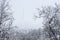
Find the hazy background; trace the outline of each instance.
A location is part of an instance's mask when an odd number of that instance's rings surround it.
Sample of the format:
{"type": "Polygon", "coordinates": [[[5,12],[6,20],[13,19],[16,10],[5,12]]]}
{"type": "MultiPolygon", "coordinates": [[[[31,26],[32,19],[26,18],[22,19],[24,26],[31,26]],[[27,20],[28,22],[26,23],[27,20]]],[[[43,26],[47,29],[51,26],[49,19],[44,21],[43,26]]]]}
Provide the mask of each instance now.
{"type": "Polygon", "coordinates": [[[59,4],[60,1],[58,0],[12,0],[10,1],[11,3],[12,11],[13,11],[15,19],[14,24],[15,26],[16,24],[19,28],[20,29],[37,29],[41,27],[42,25],[43,18],[42,20],[42,18],[40,19],[34,20],[33,17],[34,19],[34,14],[37,14],[38,13],[36,9],[37,8],[41,8],[43,6],[54,5],[54,3],[58,2],[59,4]]]}

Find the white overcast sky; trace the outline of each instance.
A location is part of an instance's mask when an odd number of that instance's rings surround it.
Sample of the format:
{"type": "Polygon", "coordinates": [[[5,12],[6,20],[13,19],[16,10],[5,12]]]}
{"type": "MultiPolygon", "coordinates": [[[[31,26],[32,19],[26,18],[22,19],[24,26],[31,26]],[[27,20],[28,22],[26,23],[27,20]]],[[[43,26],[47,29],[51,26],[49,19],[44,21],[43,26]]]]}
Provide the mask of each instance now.
{"type": "Polygon", "coordinates": [[[41,8],[43,6],[55,5],[53,4],[57,2],[59,3],[60,1],[58,0],[11,0],[10,3],[11,1],[11,5],[14,15],[14,16],[16,20],[14,21],[14,25],[16,25],[20,28],[18,29],[32,29],[30,28],[35,29],[36,29],[42,26],[42,20],[44,19],[40,18],[42,19],[37,19],[36,21],[32,18],[34,18],[34,14],[38,13],[37,12],[36,8],[41,8]]]}

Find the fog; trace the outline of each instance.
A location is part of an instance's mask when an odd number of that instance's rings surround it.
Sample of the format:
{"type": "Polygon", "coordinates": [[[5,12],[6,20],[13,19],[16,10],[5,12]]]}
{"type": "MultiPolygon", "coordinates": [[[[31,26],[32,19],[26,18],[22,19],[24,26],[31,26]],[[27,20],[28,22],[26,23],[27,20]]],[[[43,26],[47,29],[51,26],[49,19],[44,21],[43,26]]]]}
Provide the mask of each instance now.
{"type": "Polygon", "coordinates": [[[36,14],[38,14],[37,10],[36,9],[36,8],[40,8],[44,6],[50,5],[54,5],[54,3],[58,2],[59,4],[60,1],[58,0],[59,1],[55,0],[11,0],[11,2],[12,6],[11,4],[13,14],[15,19],[14,24],[15,25],[17,25],[19,29],[37,29],[43,26],[42,25],[43,18],[40,19],[36,19],[35,21],[34,16],[36,14]]]}

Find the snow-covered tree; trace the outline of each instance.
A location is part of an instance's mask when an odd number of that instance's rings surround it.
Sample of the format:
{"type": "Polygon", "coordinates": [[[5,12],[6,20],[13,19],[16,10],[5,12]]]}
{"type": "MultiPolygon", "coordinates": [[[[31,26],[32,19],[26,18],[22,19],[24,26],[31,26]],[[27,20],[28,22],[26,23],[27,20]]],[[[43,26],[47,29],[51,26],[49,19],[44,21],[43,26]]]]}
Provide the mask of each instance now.
{"type": "Polygon", "coordinates": [[[39,16],[34,16],[38,18],[43,17],[44,18],[43,22],[44,26],[44,32],[46,40],[48,39],[51,40],[60,40],[60,18],[59,20],[60,14],[60,5],[59,4],[55,4],[55,6],[52,6],[44,7],[40,10],[41,9],[37,8],[39,12],[39,16]]]}
{"type": "Polygon", "coordinates": [[[10,29],[12,29],[12,25],[13,19],[14,19],[10,10],[9,11],[10,6],[9,8],[9,4],[8,0],[0,0],[0,40],[9,40],[10,29]]]}

